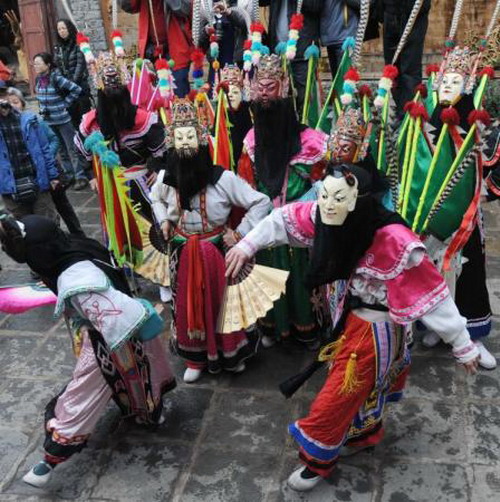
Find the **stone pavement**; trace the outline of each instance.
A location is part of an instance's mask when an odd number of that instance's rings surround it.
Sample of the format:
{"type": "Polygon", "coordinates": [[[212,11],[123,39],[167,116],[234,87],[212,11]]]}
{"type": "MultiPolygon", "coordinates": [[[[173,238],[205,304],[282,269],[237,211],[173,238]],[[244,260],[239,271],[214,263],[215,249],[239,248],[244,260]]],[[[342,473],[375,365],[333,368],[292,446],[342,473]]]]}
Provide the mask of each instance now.
{"type": "MultiPolygon", "coordinates": [[[[0,319],[0,502],[70,500],[85,501],[262,502],[295,501],[328,502],[452,502],[456,501],[489,502],[500,500],[500,369],[468,378],[455,364],[445,347],[426,352],[416,344],[413,353],[413,365],[405,400],[392,406],[386,425],[387,433],[382,444],[372,452],[359,454],[340,464],[330,480],[320,484],[313,493],[300,496],[290,491],[283,482],[297,464],[294,446],[287,436],[286,424],[305,413],[325,374],[319,374],[291,400],[285,400],[277,390],[278,383],[299,370],[312,356],[292,346],[281,345],[262,351],[248,363],[248,370],[240,375],[205,376],[196,384],[186,386],[180,379],[177,389],[166,396],[167,421],[154,431],[122,423],[116,408],[111,404],[85,450],[57,469],[48,488],[40,490],[25,485],[20,479],[32,463],[40,457],[43,438],[42,418],[45,403],[61,389],[71,374],[74,362],[64,323],[53,321],[50,307],[16,316],[3,315],[0,319]]],[[[89,236],[100,237],[96,198],[88,193],[71,192],[71,196],[89,236]]],[[[491,296],[495,313],[500,315],[500,239],[489,239],[488,244],[491,296]]],[[[29,282],[29,274],[25,267],[13,263],[1,252],[1,284],[29,282]]],[[[485,215],[489,236],[498,236],[500,221],[494,214],[500,207],[494,202],[485,215]]],[[[495,332],[488,346],[500,357],[500,340],[495,332]]],[[[178,376],[182,375],[182,364],[172,357],[178,376]]]]}

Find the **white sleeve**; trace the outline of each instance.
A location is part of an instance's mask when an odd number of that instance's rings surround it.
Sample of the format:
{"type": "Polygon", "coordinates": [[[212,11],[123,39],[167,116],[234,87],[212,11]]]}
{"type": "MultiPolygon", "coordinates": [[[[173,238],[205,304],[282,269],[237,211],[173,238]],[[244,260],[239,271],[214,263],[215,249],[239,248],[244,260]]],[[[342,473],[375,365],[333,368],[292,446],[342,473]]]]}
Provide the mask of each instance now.
{"type": "Polygon", "coordinates": [[[437,333],[444,342],[452,345],[453,355],[462,363],[470,361],[479,355],[476,345],[471,341],[469,333],[466,327],[466,320],[459,312],[454,301],[450,296],[430,312],[419,319],[429,329],[437,333]]]}
{"type": "Polygon", "coordinates": [[[254,255],[260,250],[267,248],[283,245],[291,245],[297,247],[305,247],[303,243],[294,238],[288,231],[283,215],[283,208],[276,208],[244,237],[236,246],[250,257],[254,255]]]}
{"type": "Polygon", "coordinates": [[[151,200],[151,205],[156,219],[159,224],[163,223],[164,221],[168,219],[168,209],[167,196],[169,187],[163,183],[165,172],[163,169],[159,173],[156,181],[151,188],[150,196],[151,200]]]}
{"type": "Polygon", "coordinates": [[[247,182],[230,171],[225,171],[219,182],[221,187],[227,195],[231,205],[248,210],[237,229],[240,234],[244,236],[261,221],[267,216],[272,208],[269,197],[264,194],[252,188],[247,182]]]}

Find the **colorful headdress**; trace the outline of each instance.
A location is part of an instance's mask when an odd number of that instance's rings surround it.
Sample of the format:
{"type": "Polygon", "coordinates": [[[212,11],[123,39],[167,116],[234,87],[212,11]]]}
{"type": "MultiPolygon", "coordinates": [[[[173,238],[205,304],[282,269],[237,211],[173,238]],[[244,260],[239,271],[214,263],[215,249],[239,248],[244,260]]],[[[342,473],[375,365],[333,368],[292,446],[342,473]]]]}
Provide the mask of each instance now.
{"type": "Polygon", "coordinates": [[[360,148],[365,138],[366,132],[366,125],[364,120],[362,111],[358,108],[350,107],[342,111],[333,128],[329,140],[329,150],[333,151],[340,140],[345,140],[354,142],[360,148]]]}
{"type": "Polygon", "coordinates": [[[168,148],[173,147],[174,143],[174,133],[175,129],[183,127],[193,127],[196,129],[198,138],[200,144],[206,144],[208,140],[208,134],[205,127],[200,122],[199,114],[195,104],[188,98],[179,98],[175,97],[171,106],[170,122],[167,128],[166,141],[168,148]]]}
{"type": "Polygon", "coordinates": [[[120,87],[128,84],[130,77],[124,61],[120,58],[109,52],[101,52],[95,62],[96,78],[96,87],[99,89],[120,87]]]}
{"type": "Polygon", "coordinates": [[[286,75],[281,58],[275,54],[268,55],[262,56],[257,67],[255,71],[255,75],[254,79],[257,81],[265,79],[278,80],[283,81],[286,77],[286,75]]]}
{"type": "Polygon", "coordinates": [[[237,65],[233,64],[226,64],[221,71],[220,82],[222,83],[224,82],[230,85],[235,85],[241,88],[243,87],[243,75],[241,69],[237,65]]]}

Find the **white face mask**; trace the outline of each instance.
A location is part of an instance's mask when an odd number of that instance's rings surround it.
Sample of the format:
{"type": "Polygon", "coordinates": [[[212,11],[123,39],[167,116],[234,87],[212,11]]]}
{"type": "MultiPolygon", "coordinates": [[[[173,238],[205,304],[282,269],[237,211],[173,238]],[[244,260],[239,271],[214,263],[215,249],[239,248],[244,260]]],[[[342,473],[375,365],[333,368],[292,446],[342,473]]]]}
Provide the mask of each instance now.
{"type": "Polygon", "coordinates": [[[324,180],[319,196],[318,202],[322,224],[339,226],[344,223],[349,213],[355,209],[358,194],[357,181],[352,187],[347,183],[344,177],[340,178],[336,178],[332,176],[327,176],[324,180]]]}
{"type": "Polygon", "coordinates": [[[195,127],[191,126],[185,127],[179,127],[175,129],[174,134],[174,145],[175,149],[179,152],[190,152],[197,151],[199,147],[199,143],[195,127]]]}
{"type": "Polygon", "coordinates": [[[228,98],[228,99],[232,109],[234,110],[238,110],[242,100],[242,92],[241,90],[238,86],[231,84],[229,85],[228,98]]]}
{"type": "Polygon", "coordinates": [[[438,98],[440,104],[453,105],[458,101],[462,94],[464,86],[464,78],[462,74],[456,73],[450,73],[452,72],[443,74],[443,78],[438,90],[438,98]]]}

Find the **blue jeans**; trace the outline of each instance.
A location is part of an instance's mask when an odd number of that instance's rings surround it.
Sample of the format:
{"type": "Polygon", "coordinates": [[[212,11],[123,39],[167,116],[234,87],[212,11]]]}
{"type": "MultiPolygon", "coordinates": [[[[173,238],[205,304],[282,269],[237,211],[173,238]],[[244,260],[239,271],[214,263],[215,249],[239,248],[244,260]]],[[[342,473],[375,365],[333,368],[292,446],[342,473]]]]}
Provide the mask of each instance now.
{"type": "Polygon", "coordinates": [[[80,164],[74,143],[74,138],[76,131],[71,122],[58,125],[51,125],[51,127],[59,138],[61,145],[59,152],[61,156],[61,159],[64,170],[67,174],[76,179],[86,179],[81,163],[80,164]]]}
{"type": "Polygon", "coordinates": [[[189,73],[189,67],[173,71],[173,76],[175,80],[175,83],[177,87],[175,90],[175,95],[179,97],[185,97],[190,92],[189,73]]]}

